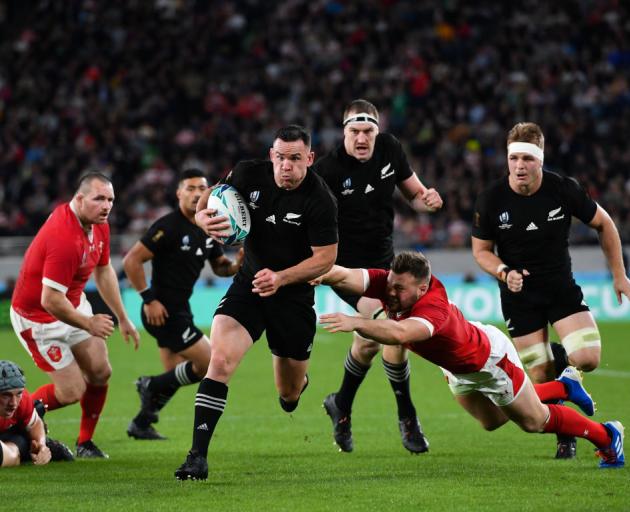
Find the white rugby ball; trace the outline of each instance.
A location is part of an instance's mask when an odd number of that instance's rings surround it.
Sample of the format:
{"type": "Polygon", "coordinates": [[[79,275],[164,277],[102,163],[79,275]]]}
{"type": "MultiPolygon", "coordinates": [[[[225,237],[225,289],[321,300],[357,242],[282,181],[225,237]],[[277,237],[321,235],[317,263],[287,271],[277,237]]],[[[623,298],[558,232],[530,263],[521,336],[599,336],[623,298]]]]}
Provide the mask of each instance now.
{"type": "Polygon", "coordinates": [[[222,184],[213,189],[209,197],[207,207],[218,211],[216,215],[227,217],[230,227],[224,231],[225,235],[221,237],[221,241],[227,245],[234,245],[243,241],[249,233],[251,225],[251,220],[247,206],[243,198],[234,187],[226,184],[222,184]]]}

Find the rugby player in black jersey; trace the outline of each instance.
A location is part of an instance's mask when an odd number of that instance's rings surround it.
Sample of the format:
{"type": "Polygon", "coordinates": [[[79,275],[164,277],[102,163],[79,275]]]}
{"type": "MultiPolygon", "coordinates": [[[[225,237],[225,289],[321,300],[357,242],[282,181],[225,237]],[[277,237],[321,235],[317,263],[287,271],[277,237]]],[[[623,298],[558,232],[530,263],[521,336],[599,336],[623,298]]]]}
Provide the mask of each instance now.
{"type": "MultiPolygon", "coordinates": [[[[324,178],[338,200],[339,248],[337,264],[348,267],[356,267],[389,269],[394,256],[393,245],[394,193],[397,186],[414,210],[420,212],[432,212],[442,207],[442,199],[435,189],[425,187],[411,168],[401,144],[393,135],[379,132],[379,112],[373,104],[363,99],[353,100],[346,108],[343,117],[344,142],[314,164],[314,170],[324,178]]],[[[343,380],[338,391],[327,396],[324,403],[327,414],[331,417],[335,442],[342,451],[349,452],[353,450],[351,423],[352,405],[356,394],[381,345],[355,334],[352,346],[345,359],[343,380]]],[[[409,383],[410,372],[406,350],[399,346],[385,346],[383,350],[382,362],[397,402],[400,431],[404,447],[412,453],[419,453],[428,451],[428,442],[422,432],[410,394],[409,383]]],[[[380,302],[374,299],[338,292],[341,298],[366,318],[371,318],[383,311],[380,302]]]]}
{"type": "MultiPolygon", "coordinates": [[[[618,231],[608,213],[589,196],[574,179],[543,170],[544,152],[544,136],[539,126],[533,123],[519,123],[510,130],[507,140],[508,175],[491,184],[477,199],[472,227],[472,248],[474,257],[483,270],[497,277],[499,283],[502,309],[507,328],[519,352],[520,357],[535,383],[553,379],[569,364],[585,371],[592,371],[599,365],[601,350],[600,335],[595,321],[573,276],[568,248],[571,222],[574,216],[598,232],[600,243],[613,277],[613,287],[620,304],[623,296],[630,297],[630,282],[626,276],[618,231]],[[549,343],[548,326],[552,325],[560,338],[560,343],[549,343]]],[[[575,456],[575,438],[559,438],[556,458],[571,458],[575,456]]]]}
{"type": "MultiPolygon", "coordinates": [[[[231,286],[215,311],[210,335],[212,355],[206,376],[201,382],[196,397],[192,447],[185,461],[175,472],[176,479],[206,479],[208,473],[207,456],[208,446],[226,403],[229,381],[245,354],[265,331],[269,347],[273,355],[274,376],[281,407],[289,413],[296,408],[301,394],[308,384],[307,368],[316,328],[316,318],[314,310],[314,291],[309,281],[328,271],[334,263],[337,255],[337,209],[335,200],[322,178],[307,168],[313,163],[314,155],[310,148],[310,136],[302,127],[291,125],[277,130],[268,160],[241,161],[224,180],[236,188],[248,204],[251,218],[251,229],[245,241],[245,259],[231,286]]],[[[196,223],[209,235],[218,239],[227,225],[225,217],[213,217],[214,210],[204,208],[208,192],[199,200],[196,223]]]]}
{"type": "Polygon", "coordinates": [[[177,190],[178,208],[157,220],[127,254],[123,261],[124,269],[130,282],[143,298],[141,313],[142,322],[147,332],[156,338],[165,373],[155,376],[139,378],[135,384],[140,396],[141,410],[130,423],[127,430],[128,435],[137,439],[164,439],[151,424],[158,421],[158,413],[181,386],[199,382],[206,372],[210,358],[210,341],[194,323],[189,301],[195,283],[199,277],[206,261],[210,262],[213,272],[219,276],[232,276],[239,268],[243,259],[243,249],[239,251],[233,262],[224,253],[221,245],[205,234],[194,222],[197,203],[208,186],[206,178],[200,170],[190,169],[180,173],[177,190]],[[151,260],[152,270],[151,287],[147,286],[143,264],[151,260]]]}

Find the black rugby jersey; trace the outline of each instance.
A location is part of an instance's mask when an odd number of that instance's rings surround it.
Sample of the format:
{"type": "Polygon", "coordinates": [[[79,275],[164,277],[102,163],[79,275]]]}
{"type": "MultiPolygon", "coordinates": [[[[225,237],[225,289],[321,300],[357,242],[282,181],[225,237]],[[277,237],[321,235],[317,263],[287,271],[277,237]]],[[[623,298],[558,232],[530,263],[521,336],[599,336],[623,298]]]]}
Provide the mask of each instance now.
{"type": "Polygon", "coordinates": [[[343,143],[327,155],[317,160],[312,168],[323,177],[338,201],[339,245],[337,262],[341,265],[351,267],[379,267],[388,268],[394,255],[393,246],[393,227],[394,215],[393,196],[396,185],[410,177],[413,173],[400,143],[392,134],[382,133],[377,135],[373,156],[369,161],[363,163],[347,154],[343,143]]]}
{"type": "Polygon", "coordinates": [[[519,195],[510,188],[507,176],[491,184],[476,200],[472,231],[474,237],[495,242],[497,253],[504,263],[513,268],[526,268],[531,274],[525,282],[534,283],[541,283],[550,278],[572,278],[571,263],[568,247],[569,234],[572,217],[576,217],[586,224],[592,221],[598,206],[574,179],[544,170],[541,188],[531,196],[519,195]]]}
{"type": "Polygon", "coordinates": [[[152,276],[151,287],[155,292],[158,299],[163,302],[174,302],[187,301],[191,296],[194,284],[198,278],[205,264],[206,260],[210,261],[224,255],[221,245],[205,234],[202,229],[190,222],[179,209],[160,218],[151,226],[140,240],[154,255],[152,262],[152,276]]]}
{"type": "MultiPolygon", "coordinates": [[[[251,281],[259,270],[266,268],[277,271],[292,267],[313,255],[311,246],[324,246],[337,243],[337,208],[335,199],[322,179],[309,169],[302,183],[295,190],[285,190],[278,187],[274,180],[272,161],[265,160],[240,161],[224,181],[235,187],[243,197],[248,206],[251,219],[251,229],[245,240],[245,258],[238,277],[251,281]]],[[[301,283],[280,288],[279,292],[285,292],[289,289],[313,289],[308,283],[301,283]]]]}

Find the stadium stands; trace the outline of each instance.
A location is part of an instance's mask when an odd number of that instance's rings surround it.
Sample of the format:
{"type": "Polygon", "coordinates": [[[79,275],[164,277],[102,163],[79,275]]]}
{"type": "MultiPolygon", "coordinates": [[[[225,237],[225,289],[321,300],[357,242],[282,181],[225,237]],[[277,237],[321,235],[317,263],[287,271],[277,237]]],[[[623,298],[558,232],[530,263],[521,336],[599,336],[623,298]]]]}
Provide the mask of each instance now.
{"type": "MultiPolygon", "coordinates": [[[[444,211],[432,217],[411,215],[401,204],[396,233],[399,246],[457,247],[467,245],[475,192],[505,170],[504,136],[514,123],[523,119],[540,123],[547,137],[545,165],[578,178],[615,218],[624,242],[630,239],[630,150],[626,141],[630,128],[630,22],[627,3],[611,0],[550,2],[526,0],[520,2],[380,0],[347,3],[341,0],[233,1],[156,0],[152,2],[65,2],[9,0],[0,4],[0,235],[33,235],[56,203],[69,198],[76,175],[92,165],[112,174],[118,197],[111,219],[114,233],[140,233],[172,204],[167,192],[177,171],[193,164],[217,179],[239,159],[260,154],[277,125],[297,121],[313,129],[316,153],[329,150],[341,134],[339,114],[350,99],[363,96],[375,102],[383,114],[383,127],[398,136],[407,146],[423,181],[439,189],[445,201],[444,211]]],[[[591,230],[575,229],[575,242],[594,242],[591,230]]]]}

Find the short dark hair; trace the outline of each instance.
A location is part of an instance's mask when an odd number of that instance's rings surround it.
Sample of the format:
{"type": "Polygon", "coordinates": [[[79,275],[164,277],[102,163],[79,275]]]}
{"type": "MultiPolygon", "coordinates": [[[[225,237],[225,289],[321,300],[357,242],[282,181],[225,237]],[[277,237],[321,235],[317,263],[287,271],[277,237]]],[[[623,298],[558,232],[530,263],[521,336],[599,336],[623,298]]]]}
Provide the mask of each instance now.
{"type": "Polygon", "coordinates": [[[106,175],[99,171],[95,170],[90,170],[80,175],[78,180],[76,190],[77,192],[89,185],[95,180],[101,181],[102,183],[106,183],[112,184],[111,179],[106,175]]]}
{"type": "Polygon", "coordinates": [[[299,125],[295,124],[291,124],[280,128],[276,131],[273,140],[279,139],[286,142],[291,142],[301,140],[304,142],[305,146],[310,147],[311,143],[311,137],[307,130],[303,127],[299,125]]]}
{"type": "Polygon", "coordinates": [[[184,170],[180,172],[178,179],[178,184],[181,184],[185,180],[195,178],[207,178],[204,173],[200,170],[195,168],[190,168],[184,170]]]}
{"type": "Polygon", "coordinates": [[[513,142],[525,142],[534,144],[544,150],[544,136],[540,126],[532,122],[520,122],[512,127],[508,134],[507,141],[507,145],[513,142]]]}
{"type": "Polygon", "coordinates": [[[364,99],[356,99],[348,104],[344,111],[343,118],[344,120],[348,117],[350,113],[365,113],[375,117],[378,122],[379,118],[379,114],[378,110],[375,105],[368,101],[364,99]]]}
{"type": "Polygon", "coordinates": [[[397,274],[409,273],[416,278],[419,282],[428,282],[431,277],[431,268],[429,260],[420,252],[408,251],[404,251],[396,255],[392,263],[391,271],[397,274]]]}

